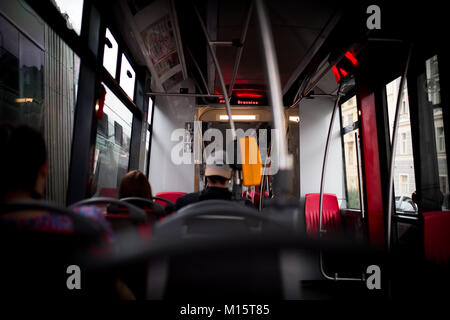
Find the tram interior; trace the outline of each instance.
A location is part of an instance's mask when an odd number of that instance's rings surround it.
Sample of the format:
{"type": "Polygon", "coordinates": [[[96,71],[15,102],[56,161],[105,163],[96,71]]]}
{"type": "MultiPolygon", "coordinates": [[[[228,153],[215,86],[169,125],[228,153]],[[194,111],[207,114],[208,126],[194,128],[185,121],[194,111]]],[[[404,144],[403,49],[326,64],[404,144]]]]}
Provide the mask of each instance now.
{"type": "MultiPolygon", "coordinates": [[[[439,293],[449,285],[449,189],[446,151],[450,145],[450,112],[448,108],[448,49],[442,36],[446,22],[442,5],[432,1],[422,7],[407,3],[311,1],[164,0],[64,1],[7,0],[0,3],[0,123],[25,124],[41,132],[47,146],[48,176],[42,198],[8,202],[2,186],[0,210],[2,259],[0,277],[1,296],[43,295],[48,297],[138,299],[218,299],[223,298],[377,300],[448,297],[439,293]],[[218,143],[218,149],[233,150],[232,176],[227,186],[233,200],[206,200],[177,209],[177,198],[207,188],[206,151],[218,143]],[[71,218],[78,231],[63,233],[11,228],[7,220],[24,211],[46,211],[71,218]],[[143,172],[151,186],[151,198],[119,197],[122,178],[133,169],[143,172]],[[79,212],[88,208],[100,210],[113,231],[113,240],[104,242],[105,229],[79,212]],[[82,290],[69,290],[67,265],[80,266],[82,290]],[[248,152],[260,161],[246,164],[244,137],[254,137],[259,148],[248,152]],[[371,5],[381,9],[381,29],[372,19],[371,5]],[[257,176],[257,184],[245,185],[246,180],[257,176]]],[[[2,139],[2,172],[13,149],[2,139]]]]}

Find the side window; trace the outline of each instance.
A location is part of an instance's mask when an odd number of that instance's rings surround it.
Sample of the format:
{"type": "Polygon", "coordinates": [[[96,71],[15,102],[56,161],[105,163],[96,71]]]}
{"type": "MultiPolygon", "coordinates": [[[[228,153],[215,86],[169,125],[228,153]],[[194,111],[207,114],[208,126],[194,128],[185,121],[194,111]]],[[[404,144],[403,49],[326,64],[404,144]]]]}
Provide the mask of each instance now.
{"type": "MultiPolygon", "coordinates": [[[[37,23],[43,27],[34,31],[35,35],[41,35],[44,40],[43,44],[39,44],[22,31],[20,24],[16,25],[11,24],[7,18],[0,12],[0,122],[15,124],[25,124],[33,127],[41,132],[46,141],[49,160],[49,176],[46,187],[45,199],[65,206],[67,192],[72,140],[80,59],[76,55],[62,39],[46,24],[37,23]]],[[[18,13],[30,20],[38,18],[31,12],[22,7],[18,13]]]]}
{"type": "Polygon", "coordinates": [[[120,77],[120,85],[130,98],[132,101],[134,98],[135,82],[136,76],[135,72],[131,65],[129,61],[126,57],[125,54],[122,54],[121,68],[120,77]]]}
{"type": "Polygon", "coordinates": [[[103,59],[103,65],[113,78],[115,78],[116,74],[118,54],[118,44],[116,40],[112,34],[109,29],[106,29],[105,38],[105,43],[103,59]]]}
{"type": "MultiPolygon", "coordinates": [[[[397,134],[397,142],[394,163],[394,188],[396,212],[411,212],[411,206],[407,204],[412,201],[412,194],[416,189],[413,154],[410,116],[408,111],[409,105],[407,88],[405,88],[399,111],[399,122],[397,134]]],[[[401,78],[399,77],[386,85],[386,97],[389,123],[390,141],[392,141],[392,134],[395,115],[395,111],[401,78]]],[[[416,213],[416,209],[412,212],[416,213]]]]}
{"type": "Polygon", "coordinates": [[[72,29],[79,35],[81,34],[82,14],[83,10],[84,0],[54,0],[54,4],[63,16],[68,21],[67,25],[72,29]]]}
{"type": "Polygon", "coordinates": [[[359,160],[360,151],[359,147],[360,145],[358,113],[356,96],[354,96],[341,104],[340,109],[341,113],[342,133],[344,158],[347,204],[347,208],[352,209],[361,209],[361,205],[360,201],[361,195],[360,183],[361,179],[360,161],[359,160]]]}
{"type": "Polygon", "coordinates": [[[437,173],[438,177],[435,177],[436,193],[440,193],[441,209],[449,209],[448,173],[447,168],[447,160],[445,144],[445,139],[443,115],[443,111],[441,103],[439,73],[439,64],[437,55],[425,60],[425,87],[427,99],[420,104],[418,108],[427,108],[432,111],[432,115],[429,119],[429,124],[424,127],[427,128],[434,133],[435,139],[434,138],[435,144],[432,148],[436,151],[431,153],[432,155],[436,154],[437,164],[437,173]]]}
{"type": "Polygon", "coordinates": [[[105,84],[106,92],[103,119],[103,124],[97,127],[96,147],[94,169],[94,176],[92,189],[94,195],[98,195],[102,193],[102,189],[117,189],[123,176],[128,170],[130,150],[131,130],[133,116],[131,112],[109,88],[105,84]]]}
{"type": "Polygon", "coordinates": [[[151,144],[152,130],[153,112],[154,108],[154,100],[150,97],[148,103],[147,123],[146,142],[145,147],[146,145],[146,153],[144,167],[145,172],[147,176],[149,175],[149,171],[150,153],[151,146],[149,145],[151,144]]]}
{"type": "Polygon", "coordinates": [[[123,52],[119,49],[119,45],[116,39],[109,29],[107,27],[105,34],[105,42],[103,58],[103,65],[108,72],[114,79],[118,80],[120,86],[128,96],[132,100],[134,100],[134,95],[136,80],[136,73],[129,60],[123,52]],[[120,62],[120,70],[117,70],[118,62],[120,62]],[[120,55],[120,61],[118,60],[120,55]],[[115,76],[118,75],[118,78],[115,76]]]}

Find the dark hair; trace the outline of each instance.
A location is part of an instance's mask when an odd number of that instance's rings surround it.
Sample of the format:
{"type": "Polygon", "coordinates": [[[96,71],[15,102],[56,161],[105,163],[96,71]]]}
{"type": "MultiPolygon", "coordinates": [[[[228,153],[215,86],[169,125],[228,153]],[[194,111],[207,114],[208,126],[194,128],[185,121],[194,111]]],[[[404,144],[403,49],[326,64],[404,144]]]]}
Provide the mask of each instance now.
{"type": "Polygon", "coordinates": [[[152,192],[150,184],[146,176],[141,172],[137,170],[134,170],[127,173],[122,179],[119,187],[118,194],[119,199],[123,198],[132,197],[138,197],[148,199],[152,199],[152,192]]]}
{"type": "Polygon", "coordinates": [[[46,145],[43,137],[39,132],[27,126],[13,126],[8,124],[0,125],[0,148],[2,155],[0,158],[0,182],[0,201],[4,201],[6,196],[7,192],[21,190],[30,192],[32,197],[38,197],[35,190],[36,181],[38,176],[39,170],[43,164],[47,161],[46,150],[46,145]]]}
{"type": "Polygon", "coordinates": [[[225,184],[229,179],[226,178],[221,176],[214,175],[212,176],[207,176],[207,181],[214,184],[218,183],[223,184],[225,184]]]}

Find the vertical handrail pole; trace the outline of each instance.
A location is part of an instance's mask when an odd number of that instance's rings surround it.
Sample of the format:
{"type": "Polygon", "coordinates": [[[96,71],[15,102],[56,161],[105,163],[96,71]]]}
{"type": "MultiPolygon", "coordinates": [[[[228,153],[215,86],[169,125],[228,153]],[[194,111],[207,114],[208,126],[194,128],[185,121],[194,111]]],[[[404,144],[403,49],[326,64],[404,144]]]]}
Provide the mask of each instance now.
{"type": "Polygon", "coordinates": [[[272,32],[267,12],[263,0],[255,0],[256,12],[259,24],[263,50],[263,55],[265,59],[265,63],[266,73],[270,90],[270,97],[272,106],[273,120],[274,126],[280,136],[278,140],[279,162],[279,169],[282,170],[289,171],[292,167],[292,158],[289,157],[286,138],[286,127],[284,115],[284,111],[279,73],[272,32]]]}
{"type": "MultiPolygon", "coordinates": [[[[324,180],[326,169],[326,165],[328,156],[329,146],[331,138],[332,128],[333,128],[336,111],[338,107],[340,99],[342,95],[341,88],[342,90],[342,81],[339,86],[336,100],[333,109],[331,117],[330,122],[325,148],[324,157],[322,167],[321,178],[320,191],[319,214],[319,238],[327,231],[322,229],[323,203],[323,196],[324,180]]],[[[328,280],[341,281],[364,281],[364,275],[360,278],[345,278],[339,277],[337,273],[332,277],[326,274],[323,264],[323,254],[320,250],[319,257],[320,271],[323,277],[328,280]]]]}
{"type": "Polygon", "coordinates": [[[355,132],[355,141],[357,157],[358,173],[359,188],[360,202],[361,215],[364,220],[365,214],[364,198],[363,187],[362,169],[361,162],[361,158],[360,145],[359,141],[358,134],[359,133],[355,132]]]}
{"type": "MultiPolygon", "coordinates": [[[[331,139],[331,135],[337,108],[338,108],[339,102],[342,95],[342,81],[339,86],[336,100],[333,109],[331,117],[330,122],[325,148],[324,157],[322,167],[321,178],[320,191],[319,214],[319,238],[327,231],[322,229],[323,205],[323,196],[324,180],[328,155],[330,141],[331,139]]],[[[332,277],[326,274],[323,264],[323,254],[320,250],[319,257],[320,271],[323,277],[328,280],[341,281],[364,281],[364,275],[360,278],[345,278],[339,277],[337,273],[332,277]]]]}
{"type": "Polygon", "coordinates": [[[225,101],[227,114],[229,119],[230,128],[232,133],[233,140],[237,139],[234,121],[233,122],[229,98],[222,73],[215,51],[212,43],[209,37],[206,27],[196,6],[194,6],[195,11],[206,39],[209,50],[213,59],[219,80],[223,93],[225,101]]]}
{"type": "Polygon", "coordinates": [[[391,149],[391,153],[389,161],[389,178],[388,183],[389,187],[388,200],[388,204],[387,235],[387,247],[389,253],[391,250],[391,236],[392,214],[393,190],[393,181],[394,161],[396,149],[397,135],[398,126],[399,120],[399,110],[401,102],[403,98],[403,93],[410,62],[412,50],[412,45],[411,45],[408,52],[408,55],[403,75],[402,76],[399,88],[396,105],[394,123],[392,138],[391,149]]]}
{"type": "Polygon", "coordinates": [[[342,92],[341,93],[342,83],[339,86],[337,96],[332,112],[325,147],[323,162],[322,167],[320,187],[320,191],[319,214],[319,236],[321,236],[323,232],[325,232],[322,228],[323,205],[323,195],[324,181],[326,169],[330,140],[336,112],[340,99],[342,92]]]}

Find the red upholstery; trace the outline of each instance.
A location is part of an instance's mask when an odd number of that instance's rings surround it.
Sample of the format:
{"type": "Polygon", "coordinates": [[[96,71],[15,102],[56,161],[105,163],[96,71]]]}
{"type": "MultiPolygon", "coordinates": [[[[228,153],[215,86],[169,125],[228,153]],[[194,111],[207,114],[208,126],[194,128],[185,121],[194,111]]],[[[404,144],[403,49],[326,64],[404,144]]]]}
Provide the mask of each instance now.
{"type": "Polygon", "coordinates": [[[101,197],[105,197],[116,198],[116,188],[101,188],[98,196],[101,197]]]}
{"type": "MultiPolygon", "coordinates": [[[[178,198],[188,193],[180,192],[159,192],[161,193],[157,193],[156,196],[157,197],[163,198],[172,202],[175,204],[178,198]]],[[[166,205],[166,203],[162,201],[155,200],[155,202],[163,206],[164,208],[166,205]]]]}
{"type": "Polygon", "coordinates": [[[432,212],[423,212],[424,222],[424,246],[426,259],[430,262],[440,264],[448,264],[450,259],[450,211],[432,211],[432,212]]]}
{"type": "MultiPolygon", "coordinates": [[[[342,232],[342,225],[338,201],[336,194],[323,194],[323,212],[322,229],[327,230],[327,233],[334,232],[342,232]]],[[[319,220],[319,213],[320,193],[311,193],[306,195],[305,204],[305,215],[306,231],[309,236],[318,236],[319,220]]]]}

